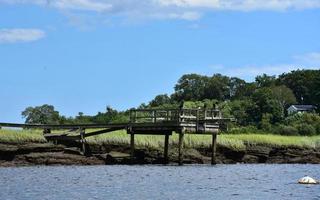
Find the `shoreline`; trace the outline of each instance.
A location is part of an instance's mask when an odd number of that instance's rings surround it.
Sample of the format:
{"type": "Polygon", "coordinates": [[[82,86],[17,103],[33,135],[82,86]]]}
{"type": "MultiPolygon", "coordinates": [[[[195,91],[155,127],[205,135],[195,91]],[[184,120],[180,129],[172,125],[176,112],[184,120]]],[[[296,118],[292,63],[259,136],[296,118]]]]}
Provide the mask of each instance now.
{"type": "MultiPolygon", "coordinates": [[[[0,167],[30,166],[43,165],[104,165],[157,164],[164,164],[163,150],[154,148],[141,148],[137,147],[134,160],[130,158],[130,147],[127,145],[116,145],[108,144],[101,145],[93,144],[89,145],[91,152],[90,156],[81,155],[77,147],[71,147],[61,144],[55,145],[51,143],[24,143],[20,144],[4,143],[0,143],[0,167]]],[[[247,144],[245,150],[234,150],[224,146],[218,145],[217,150],[217,164],[257,164],[261,163],[270,164],[320,164],[320,150],[310,148],[294,147],[273,147],[262,145],[251,145],[247,144]]],[[[211,152],[210,148],[205,147],[201,148],[185,148],[183,164],[210,164],[211,160],[210,156],[211,152]]],[[[178,163],[178,157],[176,147],[171,147],[169,151],[169,165],[174,165],[178,163]]]]}

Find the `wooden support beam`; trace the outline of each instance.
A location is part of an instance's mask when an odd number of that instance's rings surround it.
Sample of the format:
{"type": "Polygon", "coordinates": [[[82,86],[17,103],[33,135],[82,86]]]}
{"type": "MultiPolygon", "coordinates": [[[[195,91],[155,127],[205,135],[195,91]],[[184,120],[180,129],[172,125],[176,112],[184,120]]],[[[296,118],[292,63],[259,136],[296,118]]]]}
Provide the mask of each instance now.
{"type": "Polygon", "coordinates": [[[121,130],[123,128],[107,128],[109,129],[105,129],[101,130],[88,133],[84,135],[84,137],[88,137],[97,135],[107,133],[109,133],[117,130],[121,130]]]}
{"type": "Polygon", "coordinates": [[[52,134],[48,135],[44,135],[44,136],[48,141],[61,140],[77,141],[78,139],[78,141],[81,140],[81,136],[79,135],[72,136],[62,135],[55,135],[52,134]]]}
{"type": "Polygon", "coordinates": [[[217,134],[212,134],[212,151],[211,164],[214,165],[216,164],[216,148],[217,138],[217,134]]]}
{"type": "Polygon", "coordinates": [[[168,158],[169,143],[169,136],[167,133],[165,136],[164,151],[164,160],[165,164],[168,164],[169,159],[168,158]]]}
{"type": "Polygon", "coordinates": [[[183,143],[184,133],[182,132],[180,133],[179,134],[179,147],[178,151],[179,155],[178,154],[179,165],[182,165],[183,163],[183,143]]]}

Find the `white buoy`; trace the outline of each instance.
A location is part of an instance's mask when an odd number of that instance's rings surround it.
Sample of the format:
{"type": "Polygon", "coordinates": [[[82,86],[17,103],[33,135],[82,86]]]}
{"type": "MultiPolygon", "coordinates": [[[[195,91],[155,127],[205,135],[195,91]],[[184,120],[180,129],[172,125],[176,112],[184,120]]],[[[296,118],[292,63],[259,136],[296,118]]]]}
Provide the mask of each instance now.
{"type": "Polygon", "coordinates": [[[319,182],[312,178],[308,176],[306,176],[298,180],[298,183],[301,184],[319,184],[319,182]]]}

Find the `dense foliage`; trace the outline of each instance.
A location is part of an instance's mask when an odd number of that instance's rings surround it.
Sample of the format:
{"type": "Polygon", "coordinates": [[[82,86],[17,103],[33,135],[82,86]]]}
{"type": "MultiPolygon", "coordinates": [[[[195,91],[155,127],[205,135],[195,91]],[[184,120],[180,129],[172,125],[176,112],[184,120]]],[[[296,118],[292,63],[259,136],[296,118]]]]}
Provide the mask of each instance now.
{"type": "MultiPolygon", "coordinates": [[[[298,70],[280,75],[279,77],[265,75],[257,76],[254,82],[248,82],[236,77],[230,77],[219,74],[215,74],[211,76],[207,76],[196,74],[187,74],[182,76],[178,81],[174,88],[174,93],[170,95],[166,94],[161,94],[157,96],[147,104],[143,103],[137,108],[177,108],[184,101],[184,107],[191,108],[206,107],[208,108],[216,106],[220,108],[225,117],[231,117],[236,119],[235,123],[230,126],[238,130],[242,131],[250,129],[252,133],[258,131],[273,132],[285,135],[312,135],[320,133],[320,119],[319,115],[315,113],[297,114],[289,117],[286,111],[289,106],[293,104],[311,104],[320,107],[320,70],[298,70]]],[[[53,106],[47,105],[36,107],[30,107],[21,113],[26,119],[26,123],[53,123],[57,124],[76,123],[98,123],[121,122],[128,121],[129,116],[129,111],[120,111],[107,107],[105,112],[100,112],[94,116],[87,116],[80,112],[77,116],[68,118],[59,115],[59,112],[55,111],[53,106]]]]}

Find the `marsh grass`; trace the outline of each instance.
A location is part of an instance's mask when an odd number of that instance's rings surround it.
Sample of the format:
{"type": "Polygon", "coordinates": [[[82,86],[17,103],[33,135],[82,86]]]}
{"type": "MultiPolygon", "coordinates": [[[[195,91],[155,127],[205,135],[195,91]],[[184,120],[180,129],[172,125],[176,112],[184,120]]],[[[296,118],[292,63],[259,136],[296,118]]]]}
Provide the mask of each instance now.
{"type": "MultiPolygon", "coordinates": [[[[246,145],[261,145],[273,147],[291,147],[314,148],[320,148],[320,136],[314,136],[310,137],[302,136],[285,136],[265,134],[220,134],[217,141],[220,146],[224,146],[238,151],[246,149],[246,145]]],[[[5,143],[46,142],[40,130],[6,130],[2,129],[0,132],[0,142],[5,143]]],[[[98,144],[130,145],[130,136],[123,130],[105,134],[90,137],[86,138],[89,144],[98,144]]],[[[135,135],[135,143],[137,147],[148,148],[162,148],[164,145],[164,136],[146,135],[135,135]]],[[[208,148],[211,144],[211,135],[198,135],[186,134],[184,138],[184,145],[188,148],[202,148],[200,147],[208,148]]],[[[176,147],[178,143],[178,134],[173,134],[170,138],[170,144],[172,147],[176,147]]]]}
{"type": "Polygon", "coordinates": [[[46,142],[45,138],[43,136],[41,131],[39,130],[15,130],[11,129],[5,130],[7,129],[1,129],[0,132],[0,143],[9,143],[16,144],[32,142],[37,143],[42,143],[46,142]]]}

